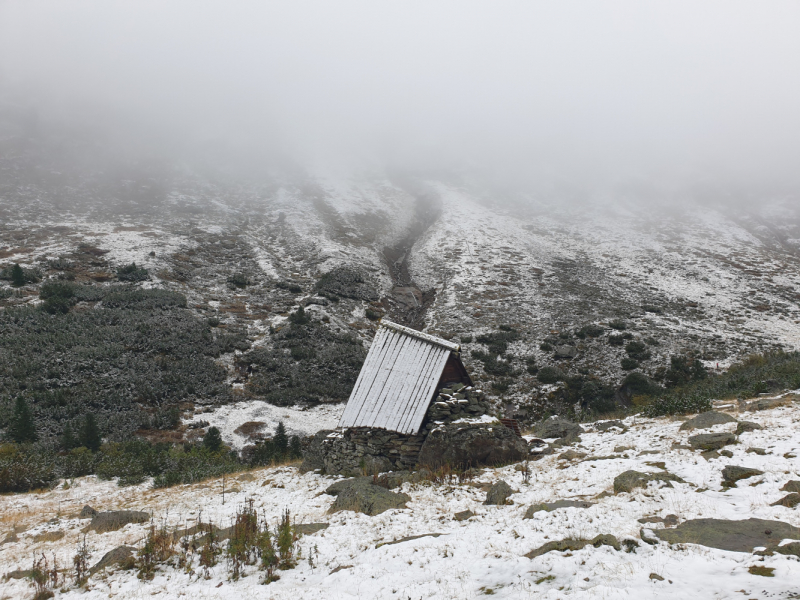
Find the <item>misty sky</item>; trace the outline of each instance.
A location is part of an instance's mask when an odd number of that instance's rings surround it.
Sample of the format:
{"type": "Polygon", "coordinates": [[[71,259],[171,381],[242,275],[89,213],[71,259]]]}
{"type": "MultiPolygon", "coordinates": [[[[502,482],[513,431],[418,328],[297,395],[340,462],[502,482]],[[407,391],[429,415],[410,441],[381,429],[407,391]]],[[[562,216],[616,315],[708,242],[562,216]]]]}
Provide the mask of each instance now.
{"type": "Polygon", "coordinates": [[[0,102],[35,106],[42,120],[108,128],[116,139],[176,153],[210,145],[262,157],[279,152],[307,165],[390,165],[417,168],[454,168],[536,181],[555,180],[610,184],[634,180],[675,187],[710,181],[733,186],[800,187],[800,2],[672,1],[537,2],[335,1],[236,2],[174,1],[71,1],[0,0],[0,102]]]}

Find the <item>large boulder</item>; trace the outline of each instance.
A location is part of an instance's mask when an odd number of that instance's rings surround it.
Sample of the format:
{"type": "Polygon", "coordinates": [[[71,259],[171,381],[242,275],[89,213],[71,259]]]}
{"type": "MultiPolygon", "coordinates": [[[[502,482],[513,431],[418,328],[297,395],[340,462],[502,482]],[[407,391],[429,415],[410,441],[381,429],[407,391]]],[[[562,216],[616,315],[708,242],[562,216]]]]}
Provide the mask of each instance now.
{"type": "Polygon", "coordinates": [[[134,554],[137,548],[122,545],[108,552],[93,566],[89,569],[89,573],[93,575],[98,571],[114,565],[121,565],[125,568],[132,568],[134,565],[134,554]]]}
{"type": "Polygon", "coordinates": [[[754,548],[777,546],[783,539],[800,539],[800,528],[796,527],[784,522],[751,518],[746,520],[724,520],[707,518],[686,521],[674,529],[660,529],[653,532],[658,538],[673,544],[692,543],[728,551],[743,552],[752,552],[754,548]]]}
{"type": "Polygon", "coordinates": [[[793,508],[800,505],[800,493],[790,493],[774,503],[769,506],[783,506],[789,508],[793,508]]]}
{"type": "Polygon", "coordinates": [[[491,486],[488,492],[484,505],[498,505],[500,506],[508,504],[508,498],[515,492],[505,481],[501,480],[491,486]]]}
{"type": "Polygon", "coordinates": [[[738,436],[744,433],[753,431],[763,429],[762,426],[754,422],[748,421],[740,421],[737,426],[736,433],[738,436]]]}
{"type": "Polygon", "coordinates": [[[781,491],[794,492],[800,493],[800,480],[789,480],[781,489],[781,491]]]}
{"type": "Polygon", "coordinates": [[[100,533],[115,531],[131,523],[135,524],[148,522],[151,518],[149,513],[142,511],[136,511],[122,510],[120,511],[108,511],[100,512],[94,515],[90,523],[85,530],[89,531],[93,530],[100,533]]]}
{"type": "Polygon", "coordinates": [[[756,469],[732,465],[724,466],[722,473],[723,483],[728,486],[735,486],[736,482],[742,479],[746,479],[755,476],[764,474],[763,471],[756,469]]]}
{"type": "Polygon", "coordinates": [[[680,430],[705,429],[709,428],[715,425],[736,422],[735,418],[725,413],[714,411],[708,411],[698,415],[695,417],[686,421],[680,426],[680,430]]]}
{"type": "Polygon", "coordinates": [[[577,347],[569,345],[560,345],[555,348],[555,357],[560,358],[571,359],[576,357],[578,353],[577,347]]]}
{"type": "Polygon", "coordinates": [[[366,478],[356,478],[346,482],[337,490],[336,499],[329,510],[330,513],[346,510],[363,513],[370,516],[374,516],[391,509],[401,509],[406,508],[406,503],[411,499],[407,494],[392,492],[381,486],[373,483],[366,478]]]}
{"type": "Polygon", "coordinates": [[[494,466],[518,462],[527,458],[529,451],[526,441],[501,424],[459,424],[451,423],[432,430],[425,440],[421,448],[418,460],[419,465],[430,468],[435,468],[446,465],[463,468],[467,467],[494,466]]]}
{"type": "Polygon", "coordinates": [[[701,434],[692,436],[688,439],[690,446],[694,449],[699,449],[707,451],[722,449],[725,445],[734,444],[736,440],[735,436],[731,433],[720,432],[722,433],[701,434]]]}
{"type": "Polygon", "coordinates": [[[537,437],[546,439],[555,438],[566,438],[575,437],[584,432],[584,429],[579,425],[561,417],[555,416],[540,422],[534,429],[534,433],[537,437]]]}

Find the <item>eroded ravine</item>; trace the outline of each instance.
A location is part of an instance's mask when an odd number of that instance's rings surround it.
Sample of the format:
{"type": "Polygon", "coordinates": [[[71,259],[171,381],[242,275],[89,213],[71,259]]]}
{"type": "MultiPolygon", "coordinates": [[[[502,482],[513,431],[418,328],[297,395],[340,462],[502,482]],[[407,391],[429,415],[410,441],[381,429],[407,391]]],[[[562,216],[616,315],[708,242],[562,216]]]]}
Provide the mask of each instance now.
{"type": "Polygon", "coordinates": [[[414,245],[438,219],[442,210],[441,198],[434,190],[415,184],[402,183],[402,187],[415,197],[415,207],[414,218],[405,237],[392,246],[383,247],[382,255],[393,283],[390,294],[381,300],[390,319],[403,325],[419,330],[424,329],[426,313],[435,300],[436,292],[434,288],[423,291],[415,281],[409,267],[409,261],[414,245]]]}

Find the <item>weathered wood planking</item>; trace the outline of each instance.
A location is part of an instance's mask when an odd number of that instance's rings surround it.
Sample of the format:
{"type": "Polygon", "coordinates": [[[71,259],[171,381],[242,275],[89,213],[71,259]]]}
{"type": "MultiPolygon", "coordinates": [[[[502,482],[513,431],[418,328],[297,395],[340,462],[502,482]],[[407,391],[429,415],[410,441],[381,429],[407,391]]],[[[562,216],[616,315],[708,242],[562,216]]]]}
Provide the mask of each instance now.
{"type": "Polygon", "coordinates": [[[451,353],[461,349],[458,345],[384,320],[376,334],[339,424],[340,427],[377,427],[408,434],[417,433],[451,353]]]}

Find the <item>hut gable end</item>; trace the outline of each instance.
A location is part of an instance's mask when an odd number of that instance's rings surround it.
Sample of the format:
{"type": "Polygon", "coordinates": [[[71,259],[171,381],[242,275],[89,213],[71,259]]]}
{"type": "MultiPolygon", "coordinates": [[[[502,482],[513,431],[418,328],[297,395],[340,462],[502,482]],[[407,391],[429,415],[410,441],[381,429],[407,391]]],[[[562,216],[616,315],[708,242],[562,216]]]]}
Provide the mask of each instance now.
{"type": "Polygon", "coordinates": [[[459,346],[442,339],[383,320],[374,339],[340,421],[339,427],[368,427],[381,428],[405,434],[414,434],[420,429],[427,410],[435,393],[443,382],[470,380],[458,356],[459,346]]]}

